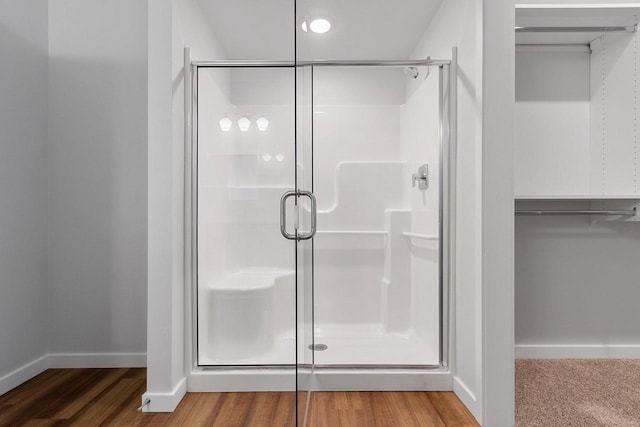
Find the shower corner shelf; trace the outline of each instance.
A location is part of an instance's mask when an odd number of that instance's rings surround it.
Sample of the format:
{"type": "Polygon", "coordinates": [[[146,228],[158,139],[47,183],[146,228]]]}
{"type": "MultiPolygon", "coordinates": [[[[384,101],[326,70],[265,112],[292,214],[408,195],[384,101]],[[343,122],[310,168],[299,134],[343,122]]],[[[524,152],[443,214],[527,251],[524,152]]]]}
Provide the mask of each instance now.
{"type": "Polygon", "coordinates": [[[388,231],[382,230],[318,230],[315,235],[338,236],[386,236],[389,234],[388,231]]]}
{"type": "Polygon", "coordinates": [[[231,189],[238,189],[242,190],[249,189],[264,189],[268,190],[277,189],[285,189],[289,190],[293,187],[290,185],[286,185],[272,184],[274,185],[266,184],[261,184],[257,185],[227,185],[226,188],[231,189]]]}
{"type": "Polygon", "coordinates": [[[439,236],[437,235],[431,235],[419,233],[411,232],[403,232],[402,235],[410,239],[414,239],[426,241],[435,241],[439,240],[439,236]]]}
{"type": "Polygon", "coordinates": [[[439,249],[439,244],[438,244],[440,240],[438,235],[434,235],[412,232],[402,232],[402,236],[407,239],[408,243],[412,247],[426,249],[431,251],[439,249]]]}

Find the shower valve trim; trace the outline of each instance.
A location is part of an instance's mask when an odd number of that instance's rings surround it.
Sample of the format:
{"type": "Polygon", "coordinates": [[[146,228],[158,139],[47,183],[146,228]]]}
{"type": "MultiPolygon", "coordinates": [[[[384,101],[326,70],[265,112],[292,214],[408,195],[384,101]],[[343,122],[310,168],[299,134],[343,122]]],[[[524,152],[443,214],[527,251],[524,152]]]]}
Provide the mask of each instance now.
{"type": "Polygon", "coordinates": [[[424,191],[429,188],[429,169],[428,164],[422,164],[418,169],[417,173],[412,174],[412,186],[415,187],[417,182],[419,190],[424,191]]]}

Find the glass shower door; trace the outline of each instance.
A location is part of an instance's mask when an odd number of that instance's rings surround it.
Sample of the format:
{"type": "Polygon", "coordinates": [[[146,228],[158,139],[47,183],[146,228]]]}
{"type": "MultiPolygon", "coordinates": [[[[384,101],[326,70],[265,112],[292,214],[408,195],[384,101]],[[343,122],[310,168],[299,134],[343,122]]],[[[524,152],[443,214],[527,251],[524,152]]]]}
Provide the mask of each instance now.
{"type": "MultiPolygon", "coordinates": [[[[315,210],[303,203],[303,218],[308,218],[310,210],[315,212],[317,229],[313,240],[298,242],[298,422],[321,423],[326,413],[313,409],[328,399],[334,399],[331,389],[349,390],[376,383],[375,375],[361,373],[363,368],[439,369],[446,363],[445,320],[446,292],[443,286],[443,257],[447,223],[443,206],[444,171],[440,160],[447,157],[445,116],[448,107],[444,90],[447,84],[445,66],[416,64],[402,65],[375,63],[364,65],[346,61],[297,66],[297,187],[312,191],[317,201],[315,210]],[[329,386],[321,375],[337,368],[348,374],[339,379],[334,374],[329,386]]],[[[388,385],[382,382],[373,386],[383,390],[388,385]]]]}
{"type": "Polygon", "coordinates": [[[197,67],[194,76],[196,146],[195,167],[197,179],[196,216],[196,330],[197,338],[195,350],[196,366],[206,369],[242,369],[249,375],[255,375],[257,389],[282,388],[288,379],[279,380],[272,386],[259,383],[258,376],[271,376],[261,369],[291,371],[290,393],[284,392],[288,410],[297,414],[297,425],[303,425],[313,377],[313,237],[316,227],[316,208],[313,186],[311,107],[312,67],[273,62],[272,66],[259,62],[222,62],[197,67]]]}
{"type": "Polygon", "coordinates": [[[314,192],[313,177],[313,125],[312,108],[313,70],[311,66],[297,65],[296,70],[296,139],[295,143],[296,159],[296,187],[299,193],[306,195],[299,199],[299,215],[296,250],[297,328],[297,358],[296,365],[298,426],[305,426],[312,391],[314,387],[314,302],[314,239],[317,228],[317,203],[314,192]]]}
{"type": "Polygon", "coordinates": [[[232,367],[293,366],[295,362],[295,244],[282,238],[279,225],[281,194],[294,189],[295,151],[293,142],[295,135],[293,78],[294,68],[226,66],[198,67],[196,76],[197,90],[197,298],[197,365],[205,367],[232,367]]]}

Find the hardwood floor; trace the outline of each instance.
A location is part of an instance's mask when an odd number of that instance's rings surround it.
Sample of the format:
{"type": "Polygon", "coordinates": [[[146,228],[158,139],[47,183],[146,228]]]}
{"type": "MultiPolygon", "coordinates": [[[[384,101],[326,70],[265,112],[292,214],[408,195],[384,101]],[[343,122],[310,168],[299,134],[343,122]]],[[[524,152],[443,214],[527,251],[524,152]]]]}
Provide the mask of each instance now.
{"type": "MultiPolygon", "coordinates": [[[[231,393],[188,393],[174,413],[137,413],[141,395],[145,389],[145,369],[118,369],[56,369],[48,370],[28,382],[0,397],[0,426],[141,426],[279,427],[296,425],[295,392],[231,393]]],[[[452,392],[314,392],[309,402],[308,427],[378,427],[477,426],[476,421],[452,392]]],[[[306,396],[300,395],[300,405],[305,406],[306,396]]]]}
{"type": "Polygon", "coordinates": [[[455,395],[451,392],[314,392],[311,396],[308,418],[308,426],[317,427],[355,426],[378,427],[413,427],[436,426],[478,426],[474,418],[455,395]]]}

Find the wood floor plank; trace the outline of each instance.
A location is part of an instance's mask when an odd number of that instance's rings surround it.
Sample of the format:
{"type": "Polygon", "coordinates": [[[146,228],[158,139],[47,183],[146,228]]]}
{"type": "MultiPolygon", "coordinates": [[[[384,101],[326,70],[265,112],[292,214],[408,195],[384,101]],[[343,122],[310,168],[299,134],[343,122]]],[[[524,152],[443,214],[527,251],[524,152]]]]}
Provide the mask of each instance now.
{"type": "Polygon", "coordinates": [[[55,426],[58,422],[58,420],[40,419],[31,419],[33,420],[29,420],[22,425],[22,427],[50,427],[55,426]]]}
{"type": "Polygon", "coordinates": [[[72,369],[66,379],[54,387],[50,386],[48,392],[40,397],[35,403],[28,414],[31,418],[40,419],[56,419],[55,414],[68,404],[80,399],[84,394],[90,391],[93,386],[109,370],[89,369],[72,369]]]}
{"type": "Polygon", "coordinates": [[[311,398],[311,393],[307,391],[300,390],[296,393],[295,391],[297,402],[296,408],[294,408],[294,419],[297,418],[297,422],[300,426],[304,425],[305,415],[306,408],[308,404],[308,400],[311,398]]]}
{"type": "MultiPolygon", "coordinates": [[[[132,427],[139,424],[139,416],[144,415],[136,410],[140,405],[140,397],[146,389],[146,378],[145,371],[140,369],[129,369],[121,378],[122,380],[127,379],[137,383],[137,388],[132,393],[130,399],[126,399],[118,409],[111,412],[107,418],[103,421],[103,425],[116,426],[123,426],[132,427]]],[[[165,415],[169,414],[161,414],[165,415]]]]}
{"type": "Polygon", "coordinates": [[[26,382],[20,386],[8,392],[0,397],[0,405],[13,405],[21,403],[45,393],[48,391],[48,387],[54,386],[59,382],[64,380],[69,374],[69,373],[59,369],[49,369],[26,382]]]}
{"type": "Polygon", "coordinates": [[[99,425],[128,402],[139,398],[135,394],[138,390],[139,383],[136,379],[128,378],[122,378],[105,393],[97,398],[94,403],[83,410],[77,416],[73,418],[69,424],[71,426],[85,427],[89,425],[99,425]]]}
{"type": "Polygon", "coordinates": [[[255,393],[226,393],[226,398],[223,406],[217,416],[213,425],[217,427],[245,427],[249,414],[249,410],[255,399],[255,393]]]}
{"type": "Polygon", "coordinates": [[[125,367],[121,369],[113,369],[106,372],[102,377],[97,379],[97,382],[77,397],[69,400],[59,410],[53,414],[51,418],[58,419],[69,419],[95,399],[128,371],[125,367]]]}
{"type": "Polygon", "coordinates": [[[426,396],[423,392],[377,392],[373,394],[383,400],[390,409],[391,414],[391,418],[383,420],[377,425],[383,425],[403,427],[416,427],[425,426],[444,427],[444,424],[426,396]]]}
{"type": "Polygon", "coordinates": [[[295,393],[271,393],[266,392],[256,394],[256,399],[247,420],[246,426],[259,427],[276,427],[295,424],[295,393]],[[282,411],[285,407],[287,411],[282,411]]]}
{"type": "MultiPolygon", "coordinates": [[[[334,426],[339,427],[341,424],[341,415],[334,406],[333,397],[327,393],[319,392],[315,392],[310,395],[310,400],[307,419],[307,425],[310,427],[327,427],[334,426]],[[319,409],[325,407],[334,407],[333,410],[327,412],[324,417],[320,415],[321,410],[319,409]]],[[[302,409],[300,415],[303,416],[302,409]]]]}
{"type": "Polygon", "coordinates": [[[471,413],[453,392],[430,392],[428,395],[429,399],[440,416],[447,426],[466,427],[477,426],[477,422],[471,413]]]}
{"type": "Polygon", "coordinates": [[[422,426],[431,425],[441,427],[445,427],[445,424],[431,402],[426,392],[403,392],[395,395],[395,401],[397,406],[402,408],[403,412],[406,414],[405,419],[406,425],[422,426]]]}
{"type": "Polygon", "coordinates": [[[444,427],[445,425],[429,400],[426,392],[315,392],[312,397],[309,414],[309,425],[313,427],[353,426],[408,427],[418,427],[429,426],[444,427]]]}
{"type": "MultiPolygon", "coordinates": [[[[0,427],[18,426],[37,427],[102,426],[131,427],[178,426],[199,427],[279,427],[294,426],[296,421],[296,398],[303,416],[307,393],[283,392],[236,393],[188,393],[174,413],[137,413],[141,395],[146,388],[145,369],[88,369],[84,370],[49,370],[0,398],[0,427]]],[[[469,412],[452,392],[315,392],[310,395],[308,418],[308,427],[440,427],[445,426],[468,427],[478,425],[469,412]]]]}
{"type": "Polygon", "coordinates": [[[6,402],[10,403],[10,407],[6,410],[0,413],[0,426],[20,425],[30,419],[49,419],[44,413],[56,405],[56,397],[61,393],[59,392],[77,381],[78,371],[73,369],[65,370],[49,370],[40,375],[28,382],[13,390],[3,397],[6,402]]]}
{"type": "Polygon", "coordinates": [[[223,393],[214,393],[214,396],[210,396],[209,393],[190,393],[183,399],[184,405],[181,403],[178,409],[173,413],[172,422],[176,425],[213,426],[222,406],[226,400],[223,393]]]}

